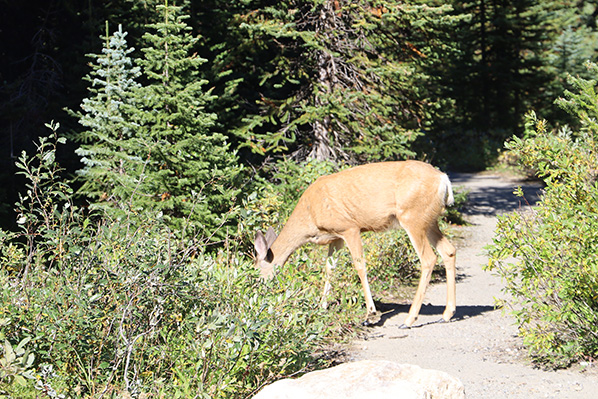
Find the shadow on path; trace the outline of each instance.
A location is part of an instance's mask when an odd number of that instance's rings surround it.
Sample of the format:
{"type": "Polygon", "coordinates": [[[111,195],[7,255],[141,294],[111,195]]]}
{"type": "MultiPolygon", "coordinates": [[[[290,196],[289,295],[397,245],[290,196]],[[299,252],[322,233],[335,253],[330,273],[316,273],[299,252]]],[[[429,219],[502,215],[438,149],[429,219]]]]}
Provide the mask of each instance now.
{"type": "Polygon", "coordinates": [[[464,187],[469,191],[468,198],[468,202],[461,212],[466,215],[475,215],[494,216],[513,211],[535,204],[540,198],[542,187],[540,183],[521,180],[510,180],[506,183],[498,176],[486,175],[488,176],[463,173],[449,174],[454,189],[458,189],[460,185],[464,187]],[[518,197],[513,193],[517,187],[521,187],[525,197],[518,197]]]}
{"type": "MultiPolygon", "coordinates": [[[[376,301],[377,308],[381,313],[380,319],[375,323],[369,325],[370,327],[377,326],[383,326],[387,320],[401,313],[407,314],[410,308],[410,304],[385,303],[376,301]]],[[[456,312],[450,322],[455,322],[473,317],[482,315],[489,312],[497,310],[496,307],[489,305],[462,305],[457,307],[456,312]]],[[[431,316],[438,315],[438,318],[441,319],[446,306],[427,304],[423,304],[420,311],[420,316],[431,316]]],[[[436,321],[413,325],[412,328],[416,328],[435,323],[438,321],[436,321]]]]}

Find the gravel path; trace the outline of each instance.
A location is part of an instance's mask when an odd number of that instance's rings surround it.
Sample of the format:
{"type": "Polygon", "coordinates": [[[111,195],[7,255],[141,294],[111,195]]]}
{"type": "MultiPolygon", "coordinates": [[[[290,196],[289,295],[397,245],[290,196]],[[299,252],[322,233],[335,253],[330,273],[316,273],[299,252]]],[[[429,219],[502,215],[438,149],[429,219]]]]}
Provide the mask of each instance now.
{"type": "Polygon", "coordinates": [[[445,371],[461,379],[465,385],[468,398],[496,399],[500,398],[517,399],[547,398],[572,399],[598,398],[598,367],[589,365],[585,371],[578,365],[566,370],[544,371],[533,367],[528,361],[512,317],[494,308],[494,297],[503,297],[500,279],[481,269],[487,262],[483,247],[491,243],[496,223],[496,215],[521,207],[520,200],[512,194],[514,186],[522,185],[528,199],[536,199],[539,188],[495,175],[479,174],[462,174],[451,176],[454,186],[465,186],[470,192],[471,205],[466,212],[467,220],[472,224],[458,229],[461,240],[451,240],[458,246],[457,261],[458,274],[457,293],[457,312],[452,323],[428,324],[440,318],[446,302],[446,286],[442,283],[429,287],[416,328],[401,330],[397,328],[403,321],[408,311],[408,304],[383,304],[382,310],[386,312],[382,325],[369,329],[367,338],[355,342],[350,356],[356,360],[390,360],[445,371]]]}

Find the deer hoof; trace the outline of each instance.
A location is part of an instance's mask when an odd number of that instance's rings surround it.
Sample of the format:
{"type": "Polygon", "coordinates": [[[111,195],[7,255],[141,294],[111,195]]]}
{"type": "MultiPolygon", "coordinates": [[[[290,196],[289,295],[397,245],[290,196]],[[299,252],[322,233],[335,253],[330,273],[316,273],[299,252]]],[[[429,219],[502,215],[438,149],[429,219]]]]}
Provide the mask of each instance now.
{"type": "Polygon", "coordinates": [[[397,328],[402,329],[411,329],[412,327],[407,325],[403,323],[404,324],[402,324],[397,328]]]}
{"type": "Polygon", "coordinates": [[[368,327],[372,327],[376,325],[380,322],[381,318],[381,313],[377,311],[369,314],[364,322],[362,322],[362,326],[368,327]]]}
{"type": "Polygon", "coordinates": [[[452,311],[445,311],[443,314],[443,320],[447,322],[449,322],[454,315],[455,314],[455,310],[450,310],[452,311]]]}

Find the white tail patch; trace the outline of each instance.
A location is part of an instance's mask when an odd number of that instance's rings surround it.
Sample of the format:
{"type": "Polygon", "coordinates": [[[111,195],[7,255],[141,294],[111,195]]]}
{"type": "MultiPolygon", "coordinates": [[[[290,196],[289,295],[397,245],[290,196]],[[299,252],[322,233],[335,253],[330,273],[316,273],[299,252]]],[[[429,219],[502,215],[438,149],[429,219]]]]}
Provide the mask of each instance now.
{"type": "Polygon", "coordinates": [[[443,198],[443,204],[446,206],[452,206],[454,203],[454,197],[452,187],[450,180],[446,174],[442,174],[441,181],[438,188],[440,197],[443,198]]]}

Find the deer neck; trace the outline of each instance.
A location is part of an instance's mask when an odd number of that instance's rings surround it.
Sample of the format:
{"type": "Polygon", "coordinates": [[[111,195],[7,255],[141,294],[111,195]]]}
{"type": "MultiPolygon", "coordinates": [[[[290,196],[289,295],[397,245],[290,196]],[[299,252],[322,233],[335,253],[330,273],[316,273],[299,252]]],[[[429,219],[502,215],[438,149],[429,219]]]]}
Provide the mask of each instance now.
{"type": "Polygon", "coordinates": [[[294,251],[308,241],[296,227],[293,223],[287,223],[277,238],[272,244],[270,248],[273,254],[273,259],[272,264],[278,266],[283,266],[294,251]]]}

